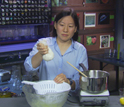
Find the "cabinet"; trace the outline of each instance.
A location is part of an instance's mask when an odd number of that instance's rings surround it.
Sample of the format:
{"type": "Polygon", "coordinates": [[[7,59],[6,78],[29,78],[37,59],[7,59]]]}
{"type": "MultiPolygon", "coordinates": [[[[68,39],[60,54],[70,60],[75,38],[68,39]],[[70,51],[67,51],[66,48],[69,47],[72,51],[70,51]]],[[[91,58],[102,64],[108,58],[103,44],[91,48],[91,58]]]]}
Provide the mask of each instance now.
{"type": "Polygon", "coordinates": [[[52,8],[51,4],[51,0],[1,0],[0,3],[0,64],[1,64],[0,66],[13,64],[22,63],[28,55],[29,51],[34,45],[36,41],[40,38],[49,36],[49,26],[51,22],[52,8]]]}
{"type": "Polygon", "coordinates": [[[46,23],[42,24],[34,24],[30,25],[32,24],[26,25],[6,25],[2,26],[1,24],[0,29],[0,49],[2,46],[16,44],[29,43],[37,41],[38,39],[44,37],[48,37],[49,35],[49,25],[48,23],[44,24],[46,23]]]}
{"type": "Polygon", "coordinates": [[[17,44],[31,42],[37,41],[37,39],[44,37],[50,36],[49,35],[49,25],[51,22],[52,8],[51,4],[51,0],[4,0],[0,1],[0,48],[4,45],[17,44]]]}
{"type": "Polygon", "coordinates": [[[52,20],[50,19],[51,15],[51,1],[49,0],[2,0],[0,3],[0,25],[16,25],[20,24],[18,25],[27,24],[35,24],[48,23],[52,20]]]}

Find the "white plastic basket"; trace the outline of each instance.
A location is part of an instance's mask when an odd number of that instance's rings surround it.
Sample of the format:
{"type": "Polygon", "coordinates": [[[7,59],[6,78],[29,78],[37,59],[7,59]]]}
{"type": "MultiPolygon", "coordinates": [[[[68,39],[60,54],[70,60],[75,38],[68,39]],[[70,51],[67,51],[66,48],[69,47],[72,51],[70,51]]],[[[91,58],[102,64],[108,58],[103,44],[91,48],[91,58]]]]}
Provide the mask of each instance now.
{"type": "Polygon", "coordinates": [[[60,92],[69,91],[71,89],[70,85],[64,82],[60,84],[58,84],[53,81],[43,81],[38,84],[34,84],[33,86],[37,94],[43,95],[47,93],[53,93],[60,92]]]}
{"type": "Polygon", "coordinates": [[[71,87],[68,83],[64,82],[59,84],[55,82],[52,80],[47,80],[45,81],[33,82],[23,81],[23,83],[29,84],[33,85],[33,87],[35,90],[37,94],[43,95],[49,93],[58,93],[66,91],[68,91],[72,88],[71,87]]]}
{"type": "Polygon", "coordinates": [[[65,104],[66,100],[67,102],[68,94],[71,88],[69,84],[66,83],[58,84],[53,81],[47,80],[45,81],[35,82],[31,82],[31,84],[26,82],[27,85],[24,85],[22,88],[22,89],[25,94],[26,99],[28,103],[31,107],[61,107],[65,104]],[[35,90],[34,88],[35,86],[35,90]]]}

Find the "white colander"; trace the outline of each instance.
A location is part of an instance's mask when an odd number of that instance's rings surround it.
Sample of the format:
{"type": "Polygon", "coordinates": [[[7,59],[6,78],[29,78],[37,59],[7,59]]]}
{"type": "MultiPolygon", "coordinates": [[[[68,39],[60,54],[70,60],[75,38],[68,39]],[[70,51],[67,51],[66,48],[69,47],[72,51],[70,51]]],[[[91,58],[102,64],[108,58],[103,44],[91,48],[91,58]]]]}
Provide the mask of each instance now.
{"type": "Polygon", "coordinates": [[[33,87],[35,90],[37,94],[43,95],[49,93],[57,93],[61,92],[68,91],[72,88],[71,87],[68,83],[65,82],[58,84],[52,80],[48,80],[44,81],[34,82],[26,81],[22,81],[22,83],[33,85],[33,87]]]}

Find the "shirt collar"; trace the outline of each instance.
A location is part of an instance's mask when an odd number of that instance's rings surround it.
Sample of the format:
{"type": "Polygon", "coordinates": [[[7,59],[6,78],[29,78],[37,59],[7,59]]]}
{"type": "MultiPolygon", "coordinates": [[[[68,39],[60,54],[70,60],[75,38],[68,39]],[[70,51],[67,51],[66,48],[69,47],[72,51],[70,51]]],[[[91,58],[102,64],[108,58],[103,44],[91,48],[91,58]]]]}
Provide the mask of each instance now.
{"type": "MultiPolygon", "coordinates": [[[[75,42],[72,38],[72,42],[71,46],[73,49],[77,49],[77,47],[75,43],[76,41],[75,42]]],[[[56,38],[57,37],[53,37],[51,44],[52,45],[56,44],[57,43],[56,38]]]]}
{"type": "Polygon", "coordinates": [[[77,47],[75,43],[76,41],[75,42],[72,38],[72,46],[71,44],[72,48],[77,49],[77,47]]]}

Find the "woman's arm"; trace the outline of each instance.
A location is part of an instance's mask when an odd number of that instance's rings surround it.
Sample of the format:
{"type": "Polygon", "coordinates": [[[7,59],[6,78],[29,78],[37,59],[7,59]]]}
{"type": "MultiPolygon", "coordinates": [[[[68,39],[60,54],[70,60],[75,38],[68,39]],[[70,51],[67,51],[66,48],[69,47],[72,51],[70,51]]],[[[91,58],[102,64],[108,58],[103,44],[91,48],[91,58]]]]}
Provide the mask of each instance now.
{"type": "Polygon", "coordinates": [[[37,68],[40,64],[43,59],[43,55],[44,55],[48,53],[48,46],[45,45],[41,43],[39,43],[37,44],[37,48],[38,52],[32,57],[31,63],[32,61],[32,66],[33,68],[37,68]]]}
{"type": "Polygon", "coordinates": [[[39,53],[41,52],[37,52],[32,58],[31,63],[32,61],[32,66],[33,68],[37,68],[40,64],[42,60],[43,59],[41,54],[39,53]]]}

